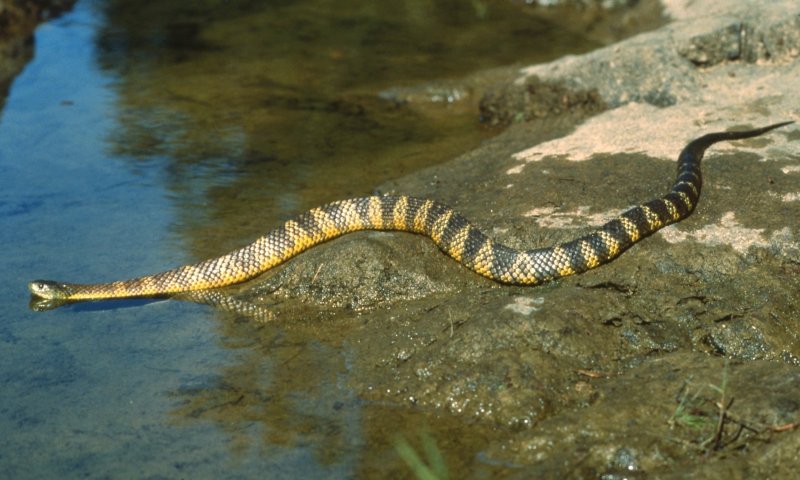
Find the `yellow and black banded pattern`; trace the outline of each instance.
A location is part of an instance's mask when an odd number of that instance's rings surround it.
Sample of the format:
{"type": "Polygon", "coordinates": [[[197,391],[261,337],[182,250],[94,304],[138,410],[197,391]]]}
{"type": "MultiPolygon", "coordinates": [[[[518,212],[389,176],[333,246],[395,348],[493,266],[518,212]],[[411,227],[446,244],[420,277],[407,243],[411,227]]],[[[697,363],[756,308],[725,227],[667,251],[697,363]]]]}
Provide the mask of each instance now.
{"type": "Polygon", "coordinates": [[[413,232],[429,237],[446,253],[469,269],[498,282],[522,285],[535,285],[564,276],[580,273],[613,260],[634,244],[656,231],[689,216],[698,203],[702,186],[701,161],[705,150],[715,142],[753,137],[792,122],[785,122],[753,130],[707,134],[689,143],[679,155],[677,177],[671,190],[666,195],[630,209],[589,234],[560,245],[524,251],[513,249],[492,240],[452,209],[433,200],[402,196],[374,196],[337,201],[308,211],[287,222],[245,247],[220,257],[148,276],[110,283],[82,285],[39,280],[30,283],[30,289],[35,296],[65,301],[156,296],[221,287],[241,282],[263,273],[315,245],[348,233],[361,230],[389,230],[413,232]]]}

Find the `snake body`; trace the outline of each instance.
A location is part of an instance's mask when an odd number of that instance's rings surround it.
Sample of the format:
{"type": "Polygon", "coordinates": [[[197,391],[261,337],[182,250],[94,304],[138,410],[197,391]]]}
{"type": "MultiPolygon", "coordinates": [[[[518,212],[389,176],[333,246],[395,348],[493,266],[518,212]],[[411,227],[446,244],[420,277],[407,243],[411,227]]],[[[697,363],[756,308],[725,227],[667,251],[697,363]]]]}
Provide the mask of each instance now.
{"type": "Polygon", "coordinates": [[[232,285],[259,275],[314,246],[345,234],[361,230],[388,230],[414,232],[431,238],[441,250],[466,267],[481,275],[505,284],[535,285],[562,277],[580,273],[612,261],[637,242],[664,227],[688,217],[697,205],[702,188],[701,161],[706,149],[716,142],[754,137],[792,122],[784,122],[753,130],[711,133],[691,141],[679,154],[676,179],[670,191],[661,197],[631,208],[588,234],[560,245],[523,251],[514,249],[492,240],[454,210],[433,200],[404,196],[373,196],[337,201],[310,210],[286,222],[247,246],[219,257],[155,274],[112,283],[78,284],[39,280],[31,282],[29,286],[34,296],[46,299],[70,301],[159,296],[232,285]]]}

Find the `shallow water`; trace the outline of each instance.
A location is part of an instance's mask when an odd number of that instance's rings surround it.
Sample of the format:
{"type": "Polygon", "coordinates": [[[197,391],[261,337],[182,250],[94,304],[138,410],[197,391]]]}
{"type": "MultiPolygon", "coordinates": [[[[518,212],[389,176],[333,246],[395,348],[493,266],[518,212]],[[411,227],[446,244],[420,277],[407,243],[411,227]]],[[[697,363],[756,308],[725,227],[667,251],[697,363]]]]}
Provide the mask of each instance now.
{"type": "MultiPolygon", "coordinates": [[[[583,39],[566,36],[510,7],[480,2],[350,3],[346,12],[341,2],[293,2],[253,7],[250,2],[203,2],[189,9],[179,2],[148,3],[81,0],[73,12],[38,28],[35,57],[14,83],[0,118],[0,241],[4,248],[0,295],[0,469],[7,477],[188,477],[205,476],[346,477],[372,471],[381,459],[364,460],[365,445],[401,424],[411,431],[435,421],[399,408],[363,404],[347,387],[347,341],[321,342],[298,331],[244,324],[202,305],[170,301],[81,304],[44,313],[28,311],[26,283],[37,276],[72,281],[104,281],[140,275],[211,256],[243,244],[280,220],[322,202],[368,193],[381,182],[458,155],[493,133],[478,126],[474,100],[411,105],[382,100],[380,92],[429,80],[459,76],[512,61],[551,58],[564,51],[531,52],[532,37],[570,52],[595,46],[583,39]]],[[[479,440],[458,443],[479,449],[479,440]]]]}

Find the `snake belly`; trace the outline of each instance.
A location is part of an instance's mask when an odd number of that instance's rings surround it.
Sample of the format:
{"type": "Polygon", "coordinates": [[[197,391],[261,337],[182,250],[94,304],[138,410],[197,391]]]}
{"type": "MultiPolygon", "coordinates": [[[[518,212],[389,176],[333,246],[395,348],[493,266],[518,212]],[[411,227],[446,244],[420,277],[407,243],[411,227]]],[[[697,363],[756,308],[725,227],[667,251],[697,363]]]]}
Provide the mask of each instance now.
{"type": "Polygon", "coordinates": [[[679,154],[676,179],[670,191],[663,196],[632,208],[588,234],[559,245],[523,251],[511,248],[492,240],[456,211],[434,200],[404,196],[371,196],[338,201],[304,212],[246,246],[222,256],[151,275],[111,283],[78,284],[39,280],[29,283],[30,290],[36,297],[70,301],[159,296],[227,286],[247,280],[265,272],[313,246],[351,232],[362,230],[388,230],[418,233],[430,238],[449,256],[476,273],[505,284],[535,285],[565,276],[581,273],[611,261],[637,242],[666,226],[688,217],[697,205],[702,187],[701,161],[706,149],[716,142],[754,137],[792,122],[784,122],[753,130],[712,133],[691,141],[679,154]]]}

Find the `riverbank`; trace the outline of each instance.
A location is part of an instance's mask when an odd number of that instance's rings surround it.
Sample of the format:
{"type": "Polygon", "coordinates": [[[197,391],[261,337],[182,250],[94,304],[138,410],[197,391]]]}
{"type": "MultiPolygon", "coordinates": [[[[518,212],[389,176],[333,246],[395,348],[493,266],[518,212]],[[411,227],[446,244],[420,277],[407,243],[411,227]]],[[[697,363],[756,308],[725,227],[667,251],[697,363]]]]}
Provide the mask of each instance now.
{"type": "Polygon", "coordinates": [[[34,52],[33,37],[34,30],[39,23],[55,17],[68,10],[73,6],[76,0],[52,0],[18,1],[0,0],[0,109],[2,109],[8,90],[13,79],[32,57],[34,52]]]}

